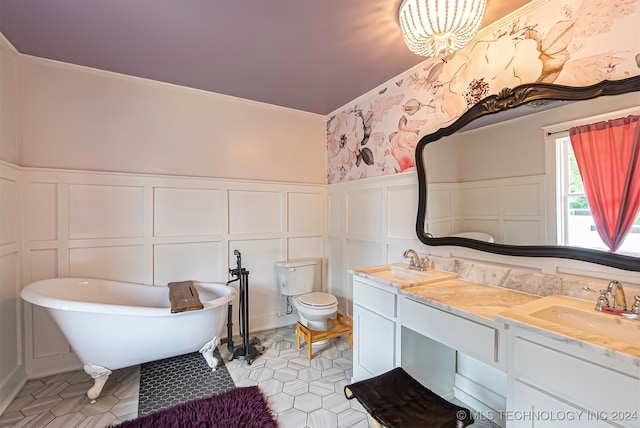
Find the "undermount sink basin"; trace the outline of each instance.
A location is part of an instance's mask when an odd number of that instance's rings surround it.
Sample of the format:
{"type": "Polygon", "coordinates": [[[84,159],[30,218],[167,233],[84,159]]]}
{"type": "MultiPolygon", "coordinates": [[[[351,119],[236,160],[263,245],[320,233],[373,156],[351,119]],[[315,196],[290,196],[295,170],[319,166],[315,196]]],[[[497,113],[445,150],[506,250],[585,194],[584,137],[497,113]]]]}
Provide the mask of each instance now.
{"type": "Polygon", "coordinates": [[[433,276],[425,271],[411,270],[407,268],[400,267],[394,266],[389,266],[389,268],[381,271],[377,271],[376,274],[381,275],[386,275],[393,278],[403,280],[414,280],[418,279],[429,278],[433,276]]]}
{"type": "Polygon", "coordinates": [[[587,334],[596,334],[605,338],[620,340],[629,343],[636,344],[640,343],[640,322],[623,318],[623,317],[610,314],[606,314],[594,311],[590,312],[584,310],[566,306],[558,305],[553,305],[546,308],[530,314],[533,317],[547,321],[577,329],[587,334]]]}
{"type": "Polygon", "coordinates": [[[424,271],[409,269],[408,266],[397,264],[391,264],[367,269],[367,274],[378,279],[397,284],[421,284],[448,279],[454,278],[457,276],[451,273],[432,270],[424,271]]]}

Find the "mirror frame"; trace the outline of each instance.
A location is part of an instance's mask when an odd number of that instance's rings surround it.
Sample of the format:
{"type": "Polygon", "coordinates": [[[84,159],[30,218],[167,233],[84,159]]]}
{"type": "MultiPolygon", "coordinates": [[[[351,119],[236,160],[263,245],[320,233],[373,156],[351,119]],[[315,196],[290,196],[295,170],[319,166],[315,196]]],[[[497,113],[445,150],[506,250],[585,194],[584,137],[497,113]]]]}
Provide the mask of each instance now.
{"type": "Polygon", "coordinates": [[[428,144],[455,133],[468,124],[481,117],[517,107],[532,102],[548,100],[561,100],[576,101],[592,99],[598,97],[640,91],[640,75],[620,80],[606,80],[590,86],[575,87],[551,84],[525,84],[512,88],[504,88],[499,94],[486,97],[470,108],[449,126],[421,138],[416,146],[415,155],[418,178],[418,209],[416,225],[416,232],[419,240],[424,244],[430,246],[458,246],[502,255],[530,257],[547,257],[573,259],[631,271],[640,271],[640,258],[612,253],[593,249],[567,246],[524,246],[490,243],[466,238],[454,237],[435,238],[425,231],[427,196],[426,166],[423,151],[428,144]]]}

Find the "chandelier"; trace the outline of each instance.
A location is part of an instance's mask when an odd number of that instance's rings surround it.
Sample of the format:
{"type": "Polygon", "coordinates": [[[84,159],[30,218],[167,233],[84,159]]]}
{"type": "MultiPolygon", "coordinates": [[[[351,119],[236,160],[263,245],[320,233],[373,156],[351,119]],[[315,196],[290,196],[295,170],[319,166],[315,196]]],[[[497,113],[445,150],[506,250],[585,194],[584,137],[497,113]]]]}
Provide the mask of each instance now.
{"type": "Polygon", "coordinates": [[[486,0],[403,0],[399,8],[399,21],[403,34],[404,41],[410,50],[418,55],[430,57],[437,56],[444,56],[462,48],[472,40],[478,30],[484,14],[486,4],[486,0]]]}

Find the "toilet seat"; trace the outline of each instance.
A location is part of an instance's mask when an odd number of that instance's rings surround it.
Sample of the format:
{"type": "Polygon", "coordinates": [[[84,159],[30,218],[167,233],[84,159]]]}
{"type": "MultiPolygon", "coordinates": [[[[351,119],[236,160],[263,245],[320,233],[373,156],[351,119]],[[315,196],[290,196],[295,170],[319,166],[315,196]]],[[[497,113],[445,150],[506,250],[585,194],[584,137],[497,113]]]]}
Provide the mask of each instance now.
{"type": "Polygon", "coordinates": [[[337,304],[338,302],[336,297],[330,294],[322,292],[313,292],[298,296],[297,300],[301,304],[307,307],[319,309],[329,307],[337,304]]]}

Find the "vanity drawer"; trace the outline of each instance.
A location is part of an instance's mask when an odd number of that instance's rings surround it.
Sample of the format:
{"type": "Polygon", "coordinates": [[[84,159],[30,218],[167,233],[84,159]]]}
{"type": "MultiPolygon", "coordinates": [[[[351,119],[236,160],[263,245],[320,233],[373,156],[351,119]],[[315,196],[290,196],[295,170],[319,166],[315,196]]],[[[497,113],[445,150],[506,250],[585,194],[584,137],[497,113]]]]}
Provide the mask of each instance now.
{"type": "Polygon", "coordinates": [[[570,403],[575,407],[585,409],[592,412],[599,412],[615,425],[637,427],[640,416],[640,382],[637,367],[632,368],[637,374],[633,376],[589,361],[589,353],[585,352],[579,357],[574,356],[538,343],[526,337],[515,337],[513,341],[513,369],[511,375],[515,381],[525,384],[570,403]]]}
{"type": "Polygon", "coordinates": [[[387,291],[356,279],[353,283],[353,302],[356,304],[369,309],[391,319],[396,317],[396,300],[397,294],[387,291]]]}
{"type": "Polygon", "coordinates": [[[499,330],[495,328],[443,311],[407,298],[403,298],[401,311],[402,317],[402,326],[410,329],[490,365],[498,366],[499,355],[498,346],[499,330]]]}

